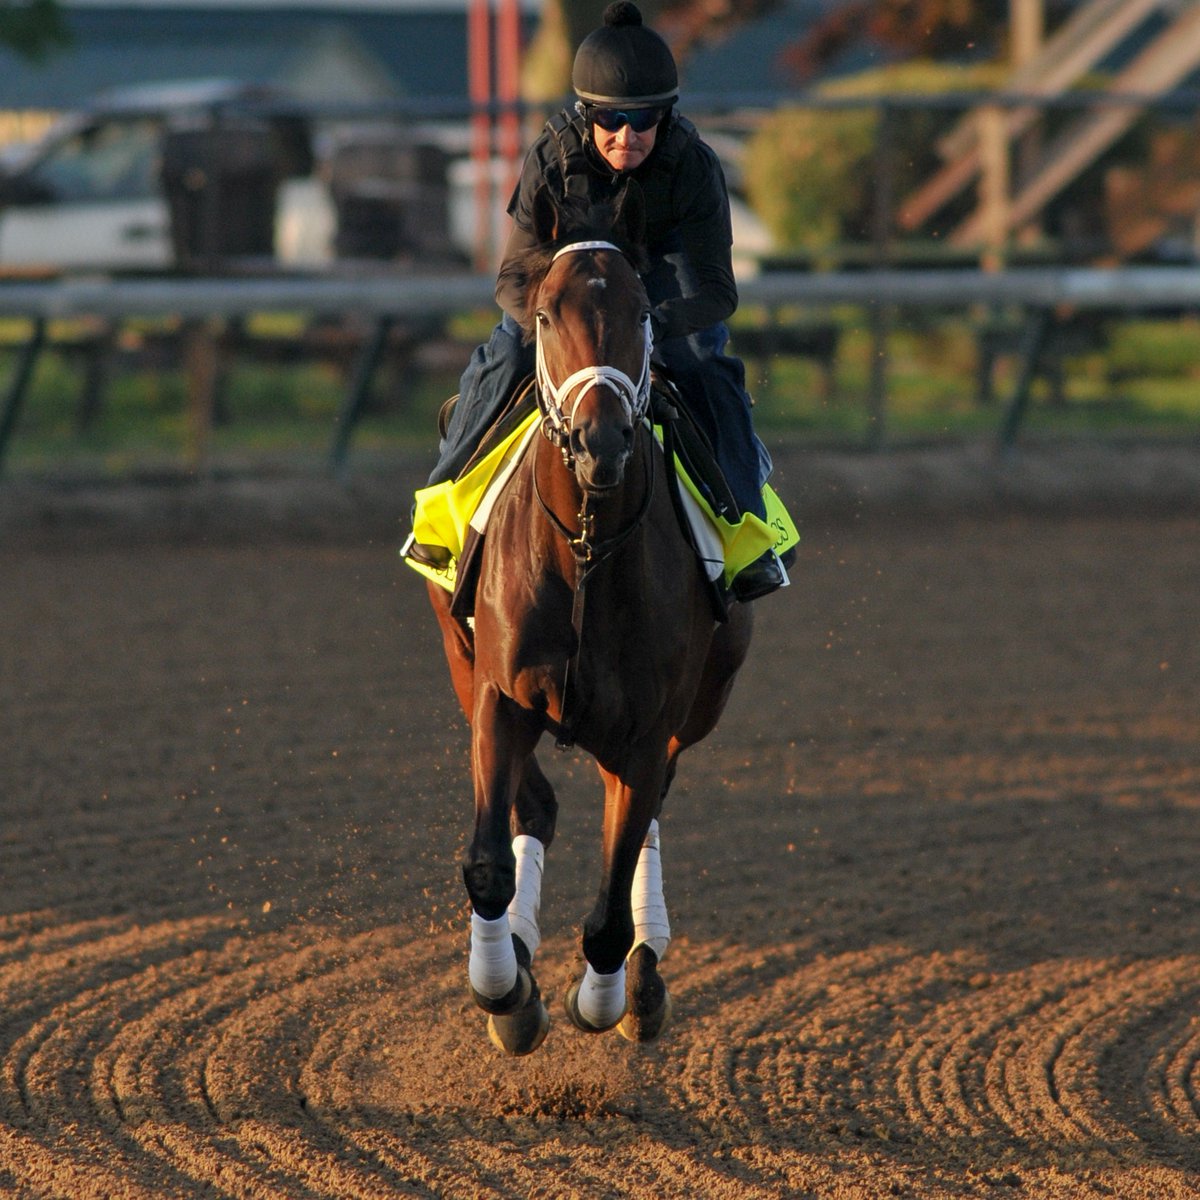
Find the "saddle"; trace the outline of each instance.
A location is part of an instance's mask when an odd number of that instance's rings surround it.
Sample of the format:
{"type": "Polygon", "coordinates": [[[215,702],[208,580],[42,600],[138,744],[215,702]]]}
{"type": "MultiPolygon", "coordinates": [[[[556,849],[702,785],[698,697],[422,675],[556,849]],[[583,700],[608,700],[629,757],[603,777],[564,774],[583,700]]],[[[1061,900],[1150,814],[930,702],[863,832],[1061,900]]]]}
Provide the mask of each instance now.
{"type": "MultiPolygon", "coordinates": [[[[727,616],[728,588],[739,573],[770,549],[783,556],[799,541],[799,534],[785,506],[769,484],[762,485],[765,520],[752,512],[740,513],[706,436],[690,416],[678,390],[664,375],[654,375],[649,416],[667,460],[678,468],[667,471],[668,489],[683,535],[692,547],[709,585],[717,620],[727,616]]],[[[538,414],[532,381],[525,382],[513,394],[456,479],[434,484],[416,492],[412,533],[402,551],[406,564],[452,594],[452,611],[460,618],[472,616],[481,558],[480,550],[492,504],[533,438],[538,437],[538,414]],[[410,551],[410,547],[446,547],[444,561],[410,551]]],[[[444,424],[452,412],[456,397],[444,404],[439,420],[444,424]]]]}
{"type": "MultiPolygon", "coordinates": [[[[536,409],[535,382],[531,374],[525,378],[510,395],[503,408],[483,436],[471,456],[458,473],[459,478],[471,471],[500,444],[512,435],[521,424],[529,418],[536,409]]],[[[438,426],[440,435],[445,438],[451,416],[460,397],[456,395],[444,402],[438,414],[438,426]]]]}
{"type": "Polygon", "coordinates": [[[703,495],[714,513],[733,524],[739,520],[742,515],[717,460],[709,439],[693,418],[682,399],[679,390],[666,372],[655,366],[652,370],[652,381],[650,413],[653,423],[670,432],[675,454],[685,475],[703,495]]]}

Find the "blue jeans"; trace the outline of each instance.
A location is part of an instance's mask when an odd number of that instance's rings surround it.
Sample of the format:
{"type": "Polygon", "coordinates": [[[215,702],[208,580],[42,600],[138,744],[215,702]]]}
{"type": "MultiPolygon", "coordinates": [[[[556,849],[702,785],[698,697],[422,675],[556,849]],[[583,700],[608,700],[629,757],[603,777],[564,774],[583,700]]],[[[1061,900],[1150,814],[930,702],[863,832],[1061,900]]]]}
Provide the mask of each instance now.
{"type": "Polygon", "coordinates": [[[439,443],[439,458],[428,480],[430,485],[455,478],[466,464],[516,388],[534,372],[535,358],[533,346],[524,344],[522,329],[506,312],[486,343],[475,349],[460,380],[459,398],[451,413],[446,433],[439,443]]]}

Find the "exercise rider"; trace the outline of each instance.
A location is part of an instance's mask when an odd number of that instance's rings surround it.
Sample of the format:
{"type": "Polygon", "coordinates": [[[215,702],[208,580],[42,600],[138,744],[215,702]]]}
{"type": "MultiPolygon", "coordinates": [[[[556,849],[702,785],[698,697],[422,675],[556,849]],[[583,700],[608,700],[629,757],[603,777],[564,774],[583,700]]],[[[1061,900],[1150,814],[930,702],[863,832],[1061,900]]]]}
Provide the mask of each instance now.
{"type": "MultiPolygon", "coordinates": [[[[613,199],[629,177],[637,182],[645,197],[648,268],[643,277],[652,308],[654,358],[677,384],[682,401],[708,439],[739,512],[764,516],[762,492],[771,461],[753,430],[742,362],[724,353],[729,334],[724,324],[739,300],[731,262],[732,228],[726,183],[717,156],[675,107],[678,94],[677,66],[664,39],[643,24],[637,5],[623,1],[607,6],[602,25],[582,41],[573,64],[572,84],[579,101],[551,119],[529,152],[508,210],[514,222],[497,279],[496,298],[504,313],[487,344],[476,349],[463,376],[430,485],[457,477],[516,387],[533,372],[533,348],[525,343],[518,321],[524,310],[524,280],[513,264],[533,243],[533,196],[540,185],[548,185],[562,195],[600,202],[613,199]]],[[[775,551],[768,551],[738,574],[730,585],[733,598],[749,602],[785,584],[787,575],[775,551]]],[[[445,561],[445,551],[410,541],[405,553],[435,566],[445,561]]]]}

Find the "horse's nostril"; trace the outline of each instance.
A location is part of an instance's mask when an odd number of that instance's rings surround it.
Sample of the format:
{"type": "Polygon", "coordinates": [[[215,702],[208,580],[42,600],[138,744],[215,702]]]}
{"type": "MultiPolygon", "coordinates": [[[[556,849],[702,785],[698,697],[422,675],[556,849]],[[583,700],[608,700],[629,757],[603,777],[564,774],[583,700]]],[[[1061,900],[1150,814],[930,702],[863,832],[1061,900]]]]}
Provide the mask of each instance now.
{"type": "Polygon", "coordinates": [[[577,459],[586,457],[586,447],[582,430],[578,428],[571,430],[569,441],[572,455],[577,459]]]}
{"type": "Polygon", "coordinates": [[[634,438],[634,431],[632,426],[625,426],[622,431],[622,436],[625,449],[627,453],[632,450],[634,438]]]}

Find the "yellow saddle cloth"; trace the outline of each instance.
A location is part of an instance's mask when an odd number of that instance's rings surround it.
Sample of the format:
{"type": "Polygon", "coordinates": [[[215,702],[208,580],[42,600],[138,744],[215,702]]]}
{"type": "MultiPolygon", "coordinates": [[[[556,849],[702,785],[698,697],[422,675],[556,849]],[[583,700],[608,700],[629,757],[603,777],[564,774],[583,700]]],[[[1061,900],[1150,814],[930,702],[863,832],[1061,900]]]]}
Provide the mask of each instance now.
{"type": "MultiPolygon", "coordinates": [[[[459,478],[416,491],[412,533],[417,543],[446,547],[452,558],[447,568],[439,569],[406,557],[408,565],[453,593],[457,578],[457,564],[470,533],[483,534],[495,499],[537,432],[539,414],[535,411],[459,478]]],[[[727,586],[741,570],[771,548],[781,555],[799,542],[798,531],[780,498],[768,484],[763,489],[766,519],[745,513],[736,523],[717,516],[676,458],[676,464],[696,543],[710,579],[721,578],[727,586]]],[[[661,442],[661,429],[654,429],[661,442]]]]}

